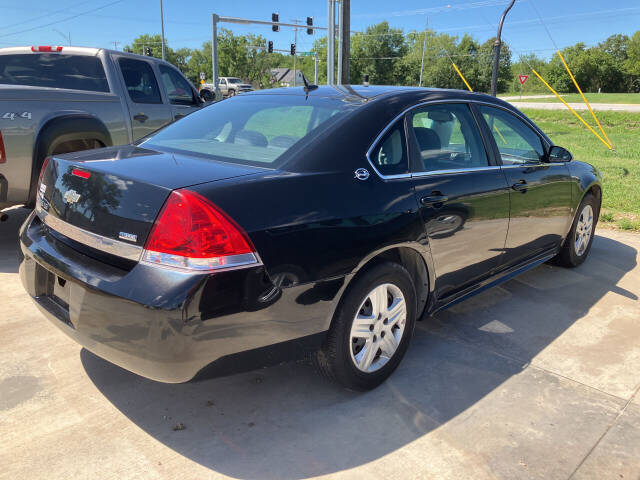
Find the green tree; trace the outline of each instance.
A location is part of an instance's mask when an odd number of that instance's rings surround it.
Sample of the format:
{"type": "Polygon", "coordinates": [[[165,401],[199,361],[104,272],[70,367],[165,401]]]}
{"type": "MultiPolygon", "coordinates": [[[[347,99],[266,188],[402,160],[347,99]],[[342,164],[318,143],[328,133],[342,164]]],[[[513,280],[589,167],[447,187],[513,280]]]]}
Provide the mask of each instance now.
{"type": "Polygon", "coordinates": [[[399,75],[395,63],[405,55],[407,48],[402,29],[391,29],[387,21],[366,28],[365,33],[357,33],[351,36],[351,54],[350,73],[351,83],[361,83],[364,75],[368,73],[371,84],[390,85],[397,84],[404,79],[402,75],[399,75]]]}
{"type": "MultiPolygon", "coordinates": [[[[140,55],[145,55],[145,47],[151,48],[153,58],[162,58],[162,42],[161,35],[157,34],[144,34],[135,38],[131,45],[126,45],[124,49],[140,55]]],[[[165,36],[165,60],[179,68],[182,72],[186,74],[188,70],[188,61],[192,53],[190,49],[186,48],[181,48],[175,51],[169,47],[167,38],[165,36]]]]}

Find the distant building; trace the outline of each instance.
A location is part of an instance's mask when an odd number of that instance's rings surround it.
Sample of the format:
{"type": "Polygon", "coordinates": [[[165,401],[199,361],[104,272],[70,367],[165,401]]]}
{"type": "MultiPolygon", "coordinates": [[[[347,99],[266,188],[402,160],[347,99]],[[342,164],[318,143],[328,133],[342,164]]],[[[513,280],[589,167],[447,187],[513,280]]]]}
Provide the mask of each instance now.
{"type": "MultiPolygon", "coordinates": [[[[287,87],[294,85],[294,73],[292,69],[284,67],[280,67],[278,68],[271,69],[271,73],[272,83],[287,87]]],[[[304,84],[302,71],[298,70],[296,72],[296,84],[300,86],[304,84]]]]}

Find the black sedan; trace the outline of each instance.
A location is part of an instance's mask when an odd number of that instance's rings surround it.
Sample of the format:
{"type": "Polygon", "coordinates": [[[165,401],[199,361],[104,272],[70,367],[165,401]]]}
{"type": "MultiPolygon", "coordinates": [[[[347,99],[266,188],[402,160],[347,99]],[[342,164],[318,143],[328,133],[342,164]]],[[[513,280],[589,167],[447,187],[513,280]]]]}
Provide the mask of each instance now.
{"type": "Polygon", "coordinates": [[[503,101],[481,94],[449,90],[382,87],[321,87],[311,91],[300,88],[278,89],[243,95],[213,105],[159,131],[138,144],[49,157],[42,170],[36,208],[20,230],[21,252],[20,276],[24,286],[43,313],[63,331],[95,354],[145,377],[164,382],[185,382],[195,377],[267,365],[311,353],[320,371],[350,388],[364,390],[377,386],[397,367],[407,349],[416,322],[550,259],[570,268],[581,264],[589,253],[601,204],[600,173],[550,141],[525,115],[503,101]]]}

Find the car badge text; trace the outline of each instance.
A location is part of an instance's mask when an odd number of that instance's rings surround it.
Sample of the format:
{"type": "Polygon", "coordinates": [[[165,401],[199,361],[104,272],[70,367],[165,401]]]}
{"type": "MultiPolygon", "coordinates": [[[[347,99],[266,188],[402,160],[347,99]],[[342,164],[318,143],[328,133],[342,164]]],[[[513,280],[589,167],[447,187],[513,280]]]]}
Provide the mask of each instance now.
{"type": "Polygon", "coordinates": [[[119,232],[119,238],[125,240],[133,242],[137,242],[137,235],[125,232],[119,232]]]}

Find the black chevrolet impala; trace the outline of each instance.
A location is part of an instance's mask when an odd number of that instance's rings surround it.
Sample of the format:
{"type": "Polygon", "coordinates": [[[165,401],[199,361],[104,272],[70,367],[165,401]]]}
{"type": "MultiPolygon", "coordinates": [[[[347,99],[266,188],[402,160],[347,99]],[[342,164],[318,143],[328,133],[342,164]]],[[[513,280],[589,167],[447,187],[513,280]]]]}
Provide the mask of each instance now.
{"type": "Polygon", "coordinates": [[[310,353],[321,372],[352,389],[372,389],[396,369],[409,345],[415,322],[550,259],[569,268],[581,264],[589,253],[601,204],[600,173],[550,141],[525,115],[503,101],[485,95],[451,90],[380,87],[322,87],[311,91],[300,88],[279,89],[238,96],[203,109],[136,144],[50,157],[42,168],[36,209],[21,228],[21,281],[37,305],[56,326],[95,354],[145,377],[164,382],[177,382],[274,363],[310,353]]]}

